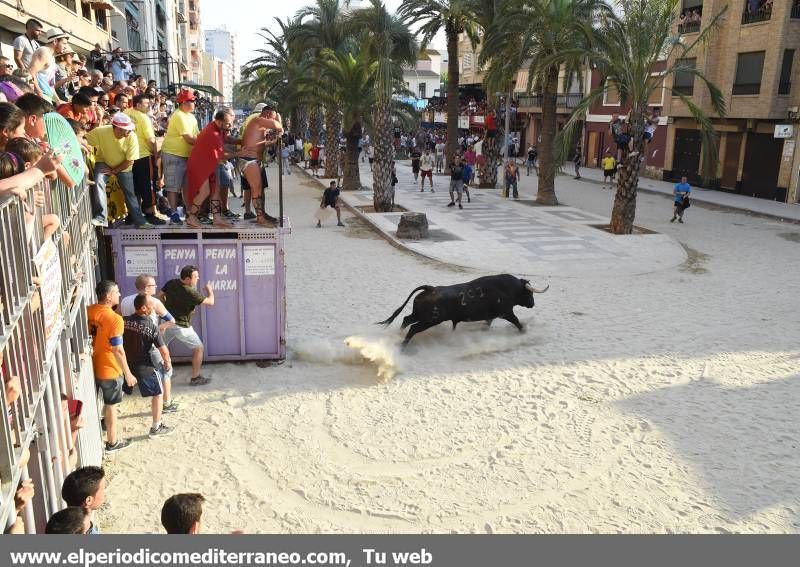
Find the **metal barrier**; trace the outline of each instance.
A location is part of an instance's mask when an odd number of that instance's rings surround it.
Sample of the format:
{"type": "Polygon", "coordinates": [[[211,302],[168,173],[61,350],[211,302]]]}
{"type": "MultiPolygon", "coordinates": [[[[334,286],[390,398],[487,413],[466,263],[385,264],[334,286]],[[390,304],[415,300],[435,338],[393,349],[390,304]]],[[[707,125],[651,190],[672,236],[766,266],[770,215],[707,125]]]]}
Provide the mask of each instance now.
{"type": "Polygon", "coordinates": [[[36,495],[22,513],[26,533],[43,532],[48,516],[65,506],[60,497],[62,480],[77,465],[102,464],[103,448],[90,353],[90,339],[86,317],[86,306],[93,302],[96,259],[96,235],[91,223],[91,210],[88,187],[85,183],[69,189],[59,182],[44,181],[27,189],[27,205],[15,196],[0,199],[0,370],[4,384],[19,379],[19,398],[10,404],[4,387],[0,389],[0,403],[8,411],[0,426],[0,515],[4,527],[10,526],[16,518],[14,497],[19,481],[30,478],[34,481],[36,495]],[[83,402],[83,426],[74,438],[69,415],[64,406],[76,398],[83,402]],[[44,239],[42,217],[49,214],[58,215],[61,225],[50,238],[44,239]],[[45,207],[34,209],[33,200],[36,191],[44,193],[45,207]]]}

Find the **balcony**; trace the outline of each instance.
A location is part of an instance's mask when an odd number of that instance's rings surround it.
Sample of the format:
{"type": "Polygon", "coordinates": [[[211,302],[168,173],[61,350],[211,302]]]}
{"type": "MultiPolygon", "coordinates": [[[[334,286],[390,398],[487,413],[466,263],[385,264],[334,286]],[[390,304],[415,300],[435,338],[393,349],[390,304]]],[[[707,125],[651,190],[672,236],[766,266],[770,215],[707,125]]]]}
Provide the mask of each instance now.
{"type": "Polygon", "coordinates": [[[743,10],[741,23],[744,25],[770,20],[772,11],[772,3],[765,0],[745,0],[745,5],[743,10]]]}
{"type": "Polygon", "coordinates": [[[185,3],[181,1],[176,4],[176,12],[175,12],[177,23],[186,23],[187,20],[185,14],[185,3]]]}
{"type": "Polygon", "coordinates": [[[780,81],[779,84],[778,91],[778,95],[789,95],[791,92],[791,81],[780,81]]]}
{"type": "Polygon", "coordinates": [[[678,33],[681,34],[696,33],[700,31],[701,23],[699,20],[694,22],[689,22],[683,23],[678,25],[678,33]]]}
{"type": "Polygon", "coordinates": [[[800,19],[800,0],[795,0],[793,5],[792,6],[790,14],[790,18],[793,19],[800,19]]]}
{"type": "Polygon", "coordinates": [[[518,107],[542,107],[542,95],[524,95],[518,97],[518,107]]]}
{"type": "Polygon", "coordinates": [[[565,108],[572,109],[577,107],[580,103],[583,98],[583,95],[579,93],[572,93],[570,94],[561,94],[557,95],[557,108],[565,108]]]}

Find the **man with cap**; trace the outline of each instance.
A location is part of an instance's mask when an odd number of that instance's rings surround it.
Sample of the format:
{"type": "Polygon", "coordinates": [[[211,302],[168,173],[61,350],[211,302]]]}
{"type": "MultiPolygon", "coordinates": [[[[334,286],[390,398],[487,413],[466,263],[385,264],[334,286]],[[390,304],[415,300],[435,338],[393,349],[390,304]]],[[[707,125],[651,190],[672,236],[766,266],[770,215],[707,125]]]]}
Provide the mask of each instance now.
{"type": "Polygon", "coordinates": [[[43,25],[37,19],[27,19],[25,26],[25,33],[17,37],[14,41],[14,59],[19,69],[26,70],[30,67],[32,57],[36,50],[40,47],[39,38],[43,31],[43,25]]]}
{"type": "Polygon", "coordinates": [[[139,228],[154,228],[143,215],[135,191],[132,170],[133,164],[139,157],[139,147],[137,137],[131,133],[136,128],[128,115],[118,111],[113,117],[110,125],[97,127],[86,135],[86,141],[96,149],[96,161],[94,173],[95,182],[94,189],[95,194],[93,223],[97,226],[107,226],[108,215],[105,185],[109,176],[116,175],[123,192],[128,210],[129,219],[139,228]]]}
{"type": "Polygon", "coordinates": [[[162,147],[162,166],[164,174],[164,187],[172,212],[170,218],[173,224],[183,224],[176,211],[178,203],[178,195],[183,193],[183,199],[188,209],[190,202],[185,194],[187,186],[187,162],[197,138],[199,131],[197,120],[193,113],[195,106],[195,95],[190,91],[182,90],[177,97],[179,107],[170,117],[162,147]]]}
{"type": "Polygon", "coordinates": [[[68,51],[68,41],[69,35],[59,28],[50,28],[46,34],[46,44],[38,48],[32,56],[29,71],[34,80],[33,88],[37,95],[56,105],[64,102],[59,99],[55,91],[57,65],[55,57],[68,51]]]}
{"type": "MultiPolygon", "coordinates": [[[[242,177],[242,188],[243,192],[247,190],[255,209],[255,220],[258,224],[274,226],[278,219],[265,214],[263,193],[264,187],[262,176],[261,160],[267,147],[275,144],[283,132],[283,128],[279,116],[271,105],[263,104],[259,116],[251,117],[242,131],[242,147],[239,157],[240,170],[242,177]]],[[[245,199],[245,208],[249,210],[247,199],[245,199]]],[[[246,213],[245,218],[250,218],[246,213]]]]}

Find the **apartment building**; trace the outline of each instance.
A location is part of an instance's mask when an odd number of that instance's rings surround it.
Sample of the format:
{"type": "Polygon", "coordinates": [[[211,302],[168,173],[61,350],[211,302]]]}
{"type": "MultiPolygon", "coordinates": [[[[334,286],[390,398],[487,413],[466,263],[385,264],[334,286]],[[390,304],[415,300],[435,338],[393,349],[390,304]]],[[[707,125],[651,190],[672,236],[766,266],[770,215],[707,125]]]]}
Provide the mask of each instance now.
{"type": "Polygon", "coordinates": [[[205,81],[215,86],[223,95],[225,101],[232,101],[234,84],[238,81],[238,67],[236,63],[237,51],[237,36],[223,27],[204,31],[204,37],[205,53],[218,61],[213,76],[215,81],[211,82],[211,75],[206,75],[205,81]]]}
{"type": "MultiPolygon", "coordinates": [[[[682,12],[695,13],[694,21],[676,22],[676,31],[684,36],[684,41],[690,42],[726,4],[728,9],[708,44],[699,47],[687,57],[687,63],[694,65],[722,90],[727,102],[727,118],[714,117],[713,123],[719,134],[719,163],[710,186],[726,191],[773,200],[795,203],[799,201],[800,153],[797,146],[800,127],[800,62],[795,61],[800,49],[800,0],[682,0],[682,12]]],[[[664,179],[675,179],[685,174],[699,183],[701,144],[697,124],[679,98],[668,96],[668,116],[663,175],[664,179]]],[[[704,86],[690,74],[677,74],[667,85],[688,95],[708,114],[712,114],[708,93],[704,86]]]]}
{"type": "Polygon", "coordinates": [[[420,52],[413,67],[403,67],[403,79],[409,91],[413,93],[416,98],[422,100],[428,99],[435,96],[436,91],[440,89],[442,65],[442,56],[440,51],[430,49],[420,52]]]}
{"type": "Polygon", "coordinates": [[[13,60],[13,40],[24,32],[24,22],[33,17],[41,22],[46,30],[53,27],[59,27],[70,34],[70,44],[78,51],[85,54],[92,50],[95,43],[99,43],[106,49],[116,47],[116,42],[112,36],[112,20],[124,17],[111,1],[63,0],[27,0],[23,3],[0,2],[0,48],[3,54],[13,60]]]}

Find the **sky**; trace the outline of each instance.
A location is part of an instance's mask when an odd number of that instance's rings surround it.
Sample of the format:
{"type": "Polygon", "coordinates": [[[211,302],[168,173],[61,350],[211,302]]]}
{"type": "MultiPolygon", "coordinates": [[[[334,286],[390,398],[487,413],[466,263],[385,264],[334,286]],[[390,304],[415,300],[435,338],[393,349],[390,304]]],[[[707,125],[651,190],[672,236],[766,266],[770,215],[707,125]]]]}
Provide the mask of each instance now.
{"type": "MultiPolygon", "coordinates": [[[[278,29],[275,23],[276,16],[284,21],[290,16],[294,16],[298,10],[310,4],[311,0],[271,0],[263,3],[250,0],[201,0],[201,17],[203,29],[212,29],[224,26],[230,31],[237,34],[238,38],[237,50],[238,54],[237,63],[240,67],[255,55],[256,50],[262,46],[263,42],[256,33],[262,28],[278,29]]],[[[386,7],[395,12],[403,0],[385,0],[386,7]]],[[[440,46],[437,41],[435,46],[444,47],[443,40],[440,46]]]]}

